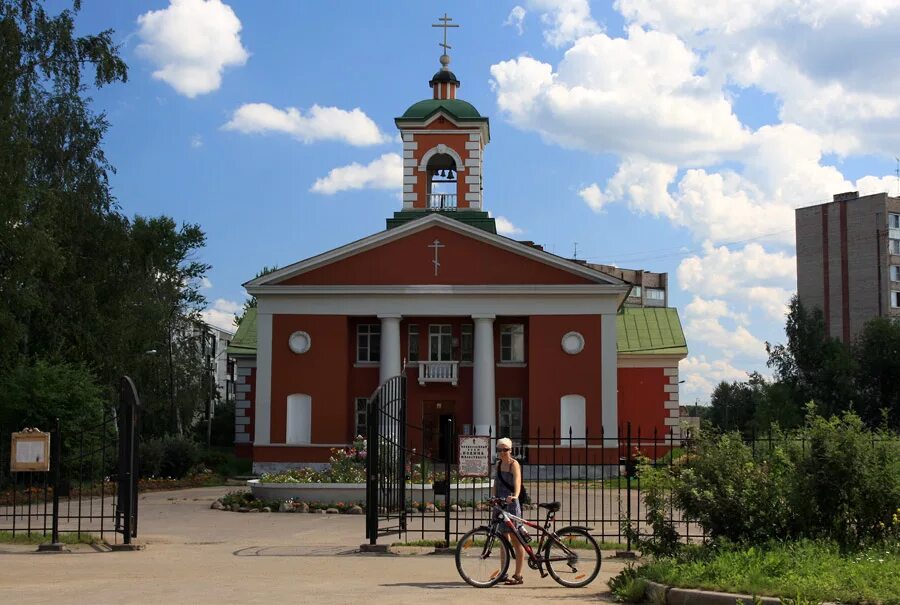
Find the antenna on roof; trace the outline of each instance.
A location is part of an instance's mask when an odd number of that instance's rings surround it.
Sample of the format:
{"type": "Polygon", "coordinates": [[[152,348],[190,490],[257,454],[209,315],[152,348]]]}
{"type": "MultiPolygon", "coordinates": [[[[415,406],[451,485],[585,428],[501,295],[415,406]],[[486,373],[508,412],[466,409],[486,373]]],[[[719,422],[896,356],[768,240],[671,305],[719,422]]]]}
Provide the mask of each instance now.
{"type": "Polygon", "coordinates": [[[578,258],[577,253],[578,255],[578,251],[577,249],[578,243],[576,242],[574,242],[574,246],[573,259],[577,259],[578,258]]]}
{"type": "Polygon", "coordinates": [[[895,172],[897,176],[898,182],[898,196],[900,196],[900,157],[895,157],[895,159],[897,163],[897,168],[896,166],[895,172]]]}

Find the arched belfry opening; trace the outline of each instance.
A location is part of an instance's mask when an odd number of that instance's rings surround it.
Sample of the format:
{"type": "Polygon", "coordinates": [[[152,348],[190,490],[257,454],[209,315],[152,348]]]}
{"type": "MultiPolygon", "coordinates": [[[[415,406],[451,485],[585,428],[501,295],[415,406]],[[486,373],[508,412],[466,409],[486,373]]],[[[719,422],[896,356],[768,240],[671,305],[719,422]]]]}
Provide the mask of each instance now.
{"type": "Polygon", "coordinates": [[[427,208],[433,210],[457,210],[457,196],[458,168],[455,160],[451,155],[444,153],[437,153],[429,159],[426,166],[427,184],[426,192],[427,198],[427,208]]]}

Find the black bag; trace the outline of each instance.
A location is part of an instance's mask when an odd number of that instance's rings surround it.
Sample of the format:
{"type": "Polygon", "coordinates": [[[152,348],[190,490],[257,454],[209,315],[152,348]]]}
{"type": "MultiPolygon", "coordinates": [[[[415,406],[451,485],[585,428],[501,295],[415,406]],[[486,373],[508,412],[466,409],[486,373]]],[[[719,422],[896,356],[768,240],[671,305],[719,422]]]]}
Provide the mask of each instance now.
{"type": "MultiPolygon", "coordinates": [[[[532,502],[527,492],[523,481],[522,483],[518,498],[520,505],[529,504],[532,502]]],[[[498,462],[497,469],[497,477],[506,487],[510,492],[514,492],[514,486],[510,485],[503,477],[500,471],[502,462],[498,462]]]]}

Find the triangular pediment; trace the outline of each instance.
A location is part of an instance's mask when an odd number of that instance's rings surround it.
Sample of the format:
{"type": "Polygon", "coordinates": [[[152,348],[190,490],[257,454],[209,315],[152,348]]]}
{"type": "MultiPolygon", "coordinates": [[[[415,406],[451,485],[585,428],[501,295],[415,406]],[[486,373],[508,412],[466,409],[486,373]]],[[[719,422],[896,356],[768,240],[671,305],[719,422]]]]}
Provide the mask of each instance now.
{"type": "Polygon", "coordinates": [[[275,271],[245,284],[251,292],[258,287],[299,286],[412,286],[424,285],[481,286],[547,285],[552,286],[609,286],[614,293],[627,288],[621,280],[517,241],[476,228],[438,214],[432,213],[393,229],[387,230],[275,271]]]}

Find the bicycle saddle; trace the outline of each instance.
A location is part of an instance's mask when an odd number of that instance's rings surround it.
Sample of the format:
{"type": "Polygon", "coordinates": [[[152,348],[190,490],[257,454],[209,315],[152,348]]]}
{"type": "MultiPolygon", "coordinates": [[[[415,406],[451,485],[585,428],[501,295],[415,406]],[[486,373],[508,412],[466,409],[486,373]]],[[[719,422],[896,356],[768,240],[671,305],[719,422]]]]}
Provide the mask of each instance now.
{"type": "Polygon", "coordinates": [[[550,512],[557,512],[560,510],[561,506],[560,502],[551,502],[549,503],[539,503],[538,506],[547,510],[550,512]]]}

